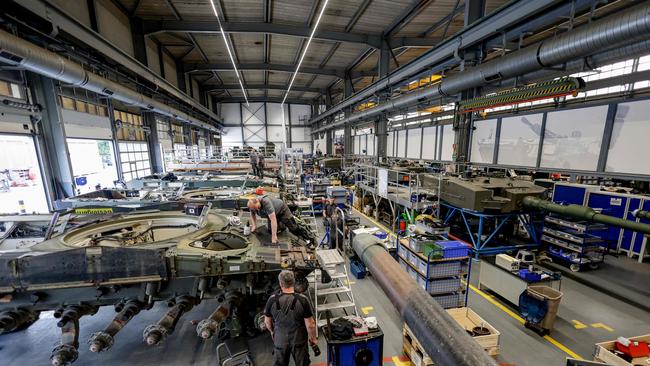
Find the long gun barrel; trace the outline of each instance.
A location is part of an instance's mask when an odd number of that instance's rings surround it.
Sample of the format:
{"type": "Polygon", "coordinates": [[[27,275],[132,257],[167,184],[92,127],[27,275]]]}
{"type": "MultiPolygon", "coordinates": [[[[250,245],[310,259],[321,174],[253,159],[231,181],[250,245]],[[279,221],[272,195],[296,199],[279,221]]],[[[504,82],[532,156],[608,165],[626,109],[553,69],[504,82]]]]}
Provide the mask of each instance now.
{"type": "MultiPolygon", "coordinates": [[[[593,208],[577,205],[562,205],[531,196],[525,196],[522,201],[523,206],[530,209],[546,211],[554,213],[569,218],[581,219],[618,227],[644,233],[645,234],[650,234],[650,225],[633,221],[623,219],[602,214],[597,212],[593,208]]],[[[646,218],[649,216],[643,216],[646,218]]]]}
{"type": "Polygon", "coordinates": [[[358,234],[353,241],[353,249],[369,269],[375,279],[399,312],[404,320],[435,364],[441,366],[496,366],[497,364],[438,303],[403,270],[374,236],[367,234],[358,234]]]}

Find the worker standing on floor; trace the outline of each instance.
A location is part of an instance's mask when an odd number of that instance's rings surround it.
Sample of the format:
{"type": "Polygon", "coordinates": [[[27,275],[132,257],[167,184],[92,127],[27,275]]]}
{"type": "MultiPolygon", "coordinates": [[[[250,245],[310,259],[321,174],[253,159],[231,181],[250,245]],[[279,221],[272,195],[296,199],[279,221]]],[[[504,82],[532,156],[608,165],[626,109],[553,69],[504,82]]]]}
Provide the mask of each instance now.
{"type": "Polygon", "coordinates": [[[294,291],[295,277],[293,271],[283,270],[279,275],[280,292],[271,296],[266,303],[264,314],[264,322],[272,337],[274,345],[272,366],[288,366],[291,355],[296,366],[308,366],[310,362],[308,350],[309,344],[317,345],[316,323],[311,306],[307,297],[294,291]]]}
{"type": "Polygon", "coordinates": [[[260,152],[257,157],[257,174],[259,178],[263,178],[264,177],[265,159],[264,154],[260,152]]]}
{"type": "Polygon", "coordinates": [[[258,170],[257,172],[258,166],[258,155],[255,149],[251,149],[249,155],[249,162],[252,168],[253,174],[254,176],[258,176],[258,170]]]}
{"type": "Polygon", "coordinates": [[[251,229],[254,233],[257,228],[257,215],[267,219],[269,224],[269,230],[271,234],[272,244],[278,244],[277,233],[287,228],[293,233],[297,235],[298,226],[294,220],[293,215],[285,202],[277,198],[271,197],[265,195],[260,197],[249,199],[247,206],[251,213],[251,218],[252,224],[251,229]]]}

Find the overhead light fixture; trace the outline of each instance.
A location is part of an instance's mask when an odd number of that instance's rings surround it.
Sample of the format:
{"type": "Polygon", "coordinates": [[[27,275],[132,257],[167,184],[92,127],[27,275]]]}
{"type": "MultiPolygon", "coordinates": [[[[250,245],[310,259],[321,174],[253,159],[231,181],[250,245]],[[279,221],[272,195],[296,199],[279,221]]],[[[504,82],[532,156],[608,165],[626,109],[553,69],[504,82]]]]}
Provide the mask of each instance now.
{"type": "Polygon", "coordinates": [[[243,85],[242,78],[240,72],[237,68],[232,51],[231,51],[228,40],[225,33],[221,22],[219,17],[218,12],[214,3],[214,0],[210,0],[211,6],[218,23],[221,35],[225,44],[232,64],[238,80],[240,86],[244,96],[247,106],[249,106],[249,104],[246,91],[243,85]]]}
{"type": "Polygon", "coordinates": [[[326,8],[328,4],[329,0],[325,0],[315,24],[309,37],[306,45],[302,53],[298,63],[285,94],[281,104],[284,104],[287,98],[298,72],[312,40],[314,35],[323,15],[326,8]]]}

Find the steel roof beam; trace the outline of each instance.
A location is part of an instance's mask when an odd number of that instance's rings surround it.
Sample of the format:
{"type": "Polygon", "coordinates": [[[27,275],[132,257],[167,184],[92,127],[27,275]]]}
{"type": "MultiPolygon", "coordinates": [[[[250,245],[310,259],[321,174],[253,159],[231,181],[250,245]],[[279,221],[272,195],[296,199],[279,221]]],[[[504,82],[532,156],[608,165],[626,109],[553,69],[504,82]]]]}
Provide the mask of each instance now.
{"type": "MultiPolygon", "coordinates": [[[[279,97],[249,97],[248,100],[251,103],[261,103],[265,102],[274,103],[281,103],[283,98],[279,97]]],[[[245,99],[242,97],[227,97],[223,98],[216,98],[217,103],[246,103],[245,99]]],[[[310,99],[305,99],[295,98],[291,99],[289,98],[285,100],[285,104],[305,104],[309,105],[313,101],[310,99]]]]}
{"type": "MultiPolygon", "coordinates": [[[[267,23],[235,22],[224,22],[223,26],[225,33],[250,33],[282,35],[306,38],[310,36],[311,28],[304,26],[294,26],[281,24],[267,23]]],[[[204,21],[196,21],[166,20],[160,21],[144,20],[143,25],[145,34],[149,36],[161,33],[172,32],[214,34],[220,31],[216,22],[204,21]]],[[[327,41],[342,42],[365,44],[373,48],[380,48],[382,36],[378,35],[361,34],[331,31],[320,29],[315,33],[314,38],[327,41]]],[[[389,44],[398,46],[429,46],[433,45],[434,40],[423,38],[413,37],[389,38],[389,44]]]]}
{"type": "MultiPolygon", "coordinates": [[[[295,65],[262,63],[247,63],[237,65],[238,69],[246,71],[267,71],[287,72],[291,73],[295,71],[295,65]]],[[[233,71],[231,63],[194,63],[192,64],[187,64],[185,71],[189,73],[205,71],[233,71]]],[[[300,73],[334,76],[341,78],[346,77],[346,69],[328,69],[313,67],[301,67],[300,73]]],[[[370,70],[347,72],[348,75],[353,78],[376,75],[376,70],[370,70]]]]}
{"type": "Polygon", "coordinates": [[[389,38],[396,34],[412,20],[418,15],[430,4],[432,0],[415,0],[403,10],[384,31],[384,37],[389,38]]]}
{"type": "MultiPolygon", "coordinates": [[[[205,92],[213,92],[225,90],[237,90],[241,88],[238,84],[228,84],[224,85],[205,85],[205,92]]],[[[245,89],[254,89],[277,90],[286,90],[286,85],[262,84],[247,84],[245,89]]],[[[294,86],[291,91],[309,92],[318,93],[322,93],[325,89],[303,86],[294,86]]]]}

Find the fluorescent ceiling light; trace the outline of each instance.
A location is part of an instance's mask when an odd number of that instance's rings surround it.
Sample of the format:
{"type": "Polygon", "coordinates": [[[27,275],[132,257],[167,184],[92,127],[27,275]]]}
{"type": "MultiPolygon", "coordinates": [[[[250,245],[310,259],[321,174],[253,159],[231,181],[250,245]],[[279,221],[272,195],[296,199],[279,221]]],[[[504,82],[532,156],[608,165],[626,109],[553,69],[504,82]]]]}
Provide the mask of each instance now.
{"type": "Polygon", "coordinates": [[[299,60],[298,64],[295,70],[285,94],[281,104],[284,104],[287,98],[298,72],[312,40],[316,30],[318,26],[326,8],[328,4],[329,0],[325,0],[315,24],[309,37],[306,45],[299,60]]]}
{"type": "Polygon", "coordinates": [[[211,5],[215,16],[217,20],[223,40],[225,44],[232,64],[245,99],[248,107],[249,104],[246,91],[243,85],[242,78],[240,72],[237,68],[232,52],[230,48],[228,40],[226,36],[215,5],[214,0],[210,0],[211,5]]]}

